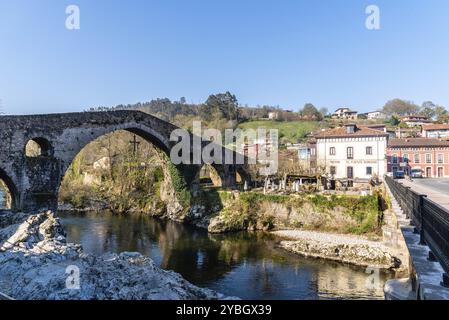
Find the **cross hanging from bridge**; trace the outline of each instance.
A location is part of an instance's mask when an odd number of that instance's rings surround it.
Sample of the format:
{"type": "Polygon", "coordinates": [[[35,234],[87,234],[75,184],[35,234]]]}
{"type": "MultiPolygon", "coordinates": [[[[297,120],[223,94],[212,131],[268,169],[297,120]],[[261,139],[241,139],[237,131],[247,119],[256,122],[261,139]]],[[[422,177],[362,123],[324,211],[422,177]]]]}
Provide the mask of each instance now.
{"type": "Polygon", "coordinates": [[[135,156],[137,152],[139,146],[141,142],[136,140],[138,139],[137,138],[135,134],[132,141],[129,141],[130,144],[133,144],[133,155],[135,156]]]}

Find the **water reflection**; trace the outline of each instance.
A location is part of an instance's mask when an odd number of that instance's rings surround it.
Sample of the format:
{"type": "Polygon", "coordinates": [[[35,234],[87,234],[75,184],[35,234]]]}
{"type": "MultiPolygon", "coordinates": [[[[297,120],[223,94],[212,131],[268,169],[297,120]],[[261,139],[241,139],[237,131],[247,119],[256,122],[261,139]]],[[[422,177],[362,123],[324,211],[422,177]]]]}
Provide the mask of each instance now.
{"type": "Polygon", "coordinates": [[[389,275],[381,274],[376,286],[366,287],[370,276],[362,270],[328,262],[306,259],[291,255],[276,247],[276,237],[265,233],[241,233],[222,235],[211,235],[202,230],[173,222],[157,220],[143,216],[121,216],[104,213],[69,214],[65,213],[60,215],[69,237],[69,241],[82,244],[86,252],[97,254],[108,252],[138,251],[150,257],[163,268],[176,271],[193,283],[216,290],[228,295],[249,299],[288,299],[383,298],[382,286],[389,275]]]}

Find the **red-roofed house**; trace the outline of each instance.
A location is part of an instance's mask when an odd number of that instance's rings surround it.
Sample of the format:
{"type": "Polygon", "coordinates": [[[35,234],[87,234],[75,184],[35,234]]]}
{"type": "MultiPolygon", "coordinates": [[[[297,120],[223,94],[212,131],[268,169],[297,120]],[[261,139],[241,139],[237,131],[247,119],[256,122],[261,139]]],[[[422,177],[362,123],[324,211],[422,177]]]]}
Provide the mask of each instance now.
{"type": "Polygon", "coordinates": [[[325,167],[327,173],[338,179],[345,179],[352,180],[363,179],[365,180],[377,176],[381,179],[384,175],[386,166],[385,157],[385,152],[389,135],[385,132],[367,127],[360,127],[354,124],[348,124],[346,126],[325,130],[315,134],[317,154],[317,166],[325,167]]]}

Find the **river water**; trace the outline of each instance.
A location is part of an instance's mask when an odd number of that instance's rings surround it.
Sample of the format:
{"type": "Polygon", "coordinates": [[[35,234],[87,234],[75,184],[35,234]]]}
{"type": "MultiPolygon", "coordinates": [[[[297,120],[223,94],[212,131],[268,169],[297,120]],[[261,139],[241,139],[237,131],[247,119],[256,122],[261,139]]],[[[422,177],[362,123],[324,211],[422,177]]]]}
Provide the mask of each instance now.
{"type": "Polygon", "coordinates": [[[171,221],[162,221],[139,215],[114,215],[108,212],[90,213],[59,213],[68,235],[68,241],[83,245],[85,252],[96,254],[111,252],[137,251],[151,258],[164,269],[176,271],[192,283],[218,291],[229,296],[235,296],[245,299],[383,299],[383,284],[393,275],[384,273],[369,275],[364,269],[346,266],[331,262],[304,258],[286,252],[275,245],[280,240],[270,234],[261,232],[253,233],[244,232],[224,235],[211,235],[203,230],[171,221]]]}

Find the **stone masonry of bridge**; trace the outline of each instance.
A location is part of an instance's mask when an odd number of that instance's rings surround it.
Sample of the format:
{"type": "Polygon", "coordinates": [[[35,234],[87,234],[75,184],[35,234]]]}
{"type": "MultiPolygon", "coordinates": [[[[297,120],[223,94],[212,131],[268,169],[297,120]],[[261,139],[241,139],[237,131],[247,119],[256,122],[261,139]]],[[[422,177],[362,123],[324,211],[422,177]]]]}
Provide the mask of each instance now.
{"type": "MultiPolygon", "coordinates": [[[[56,210],[60,185],[67,170],[78,153],[88,144],[99,137],[118,130],[126,130],[137,135],[150,142],[169,156],[171,148],[177,143],[169,140],[172,131],[179,128],[174,125],[152,116],[139,111],[123,110],[122,111],[96,112],[19,116],[0,116],[0,177],[6,184],[12,196],[12,211],[30,212],[38,209],[45,208],[56,210]],[[41,147],[41,155],[37,157],[26,157],[25,148],[30,139],[34,141],[41,147]]],[[[213,164],[222,181],[222,186],[226,188],[234,188],[236,183],[236,171],[244,175],[243,165],[231,165],[213,164]]],[[[187,185],[191,188],[197,183],[196,178],[203,164],[177,166],[186,181],[187,185]]]]}

